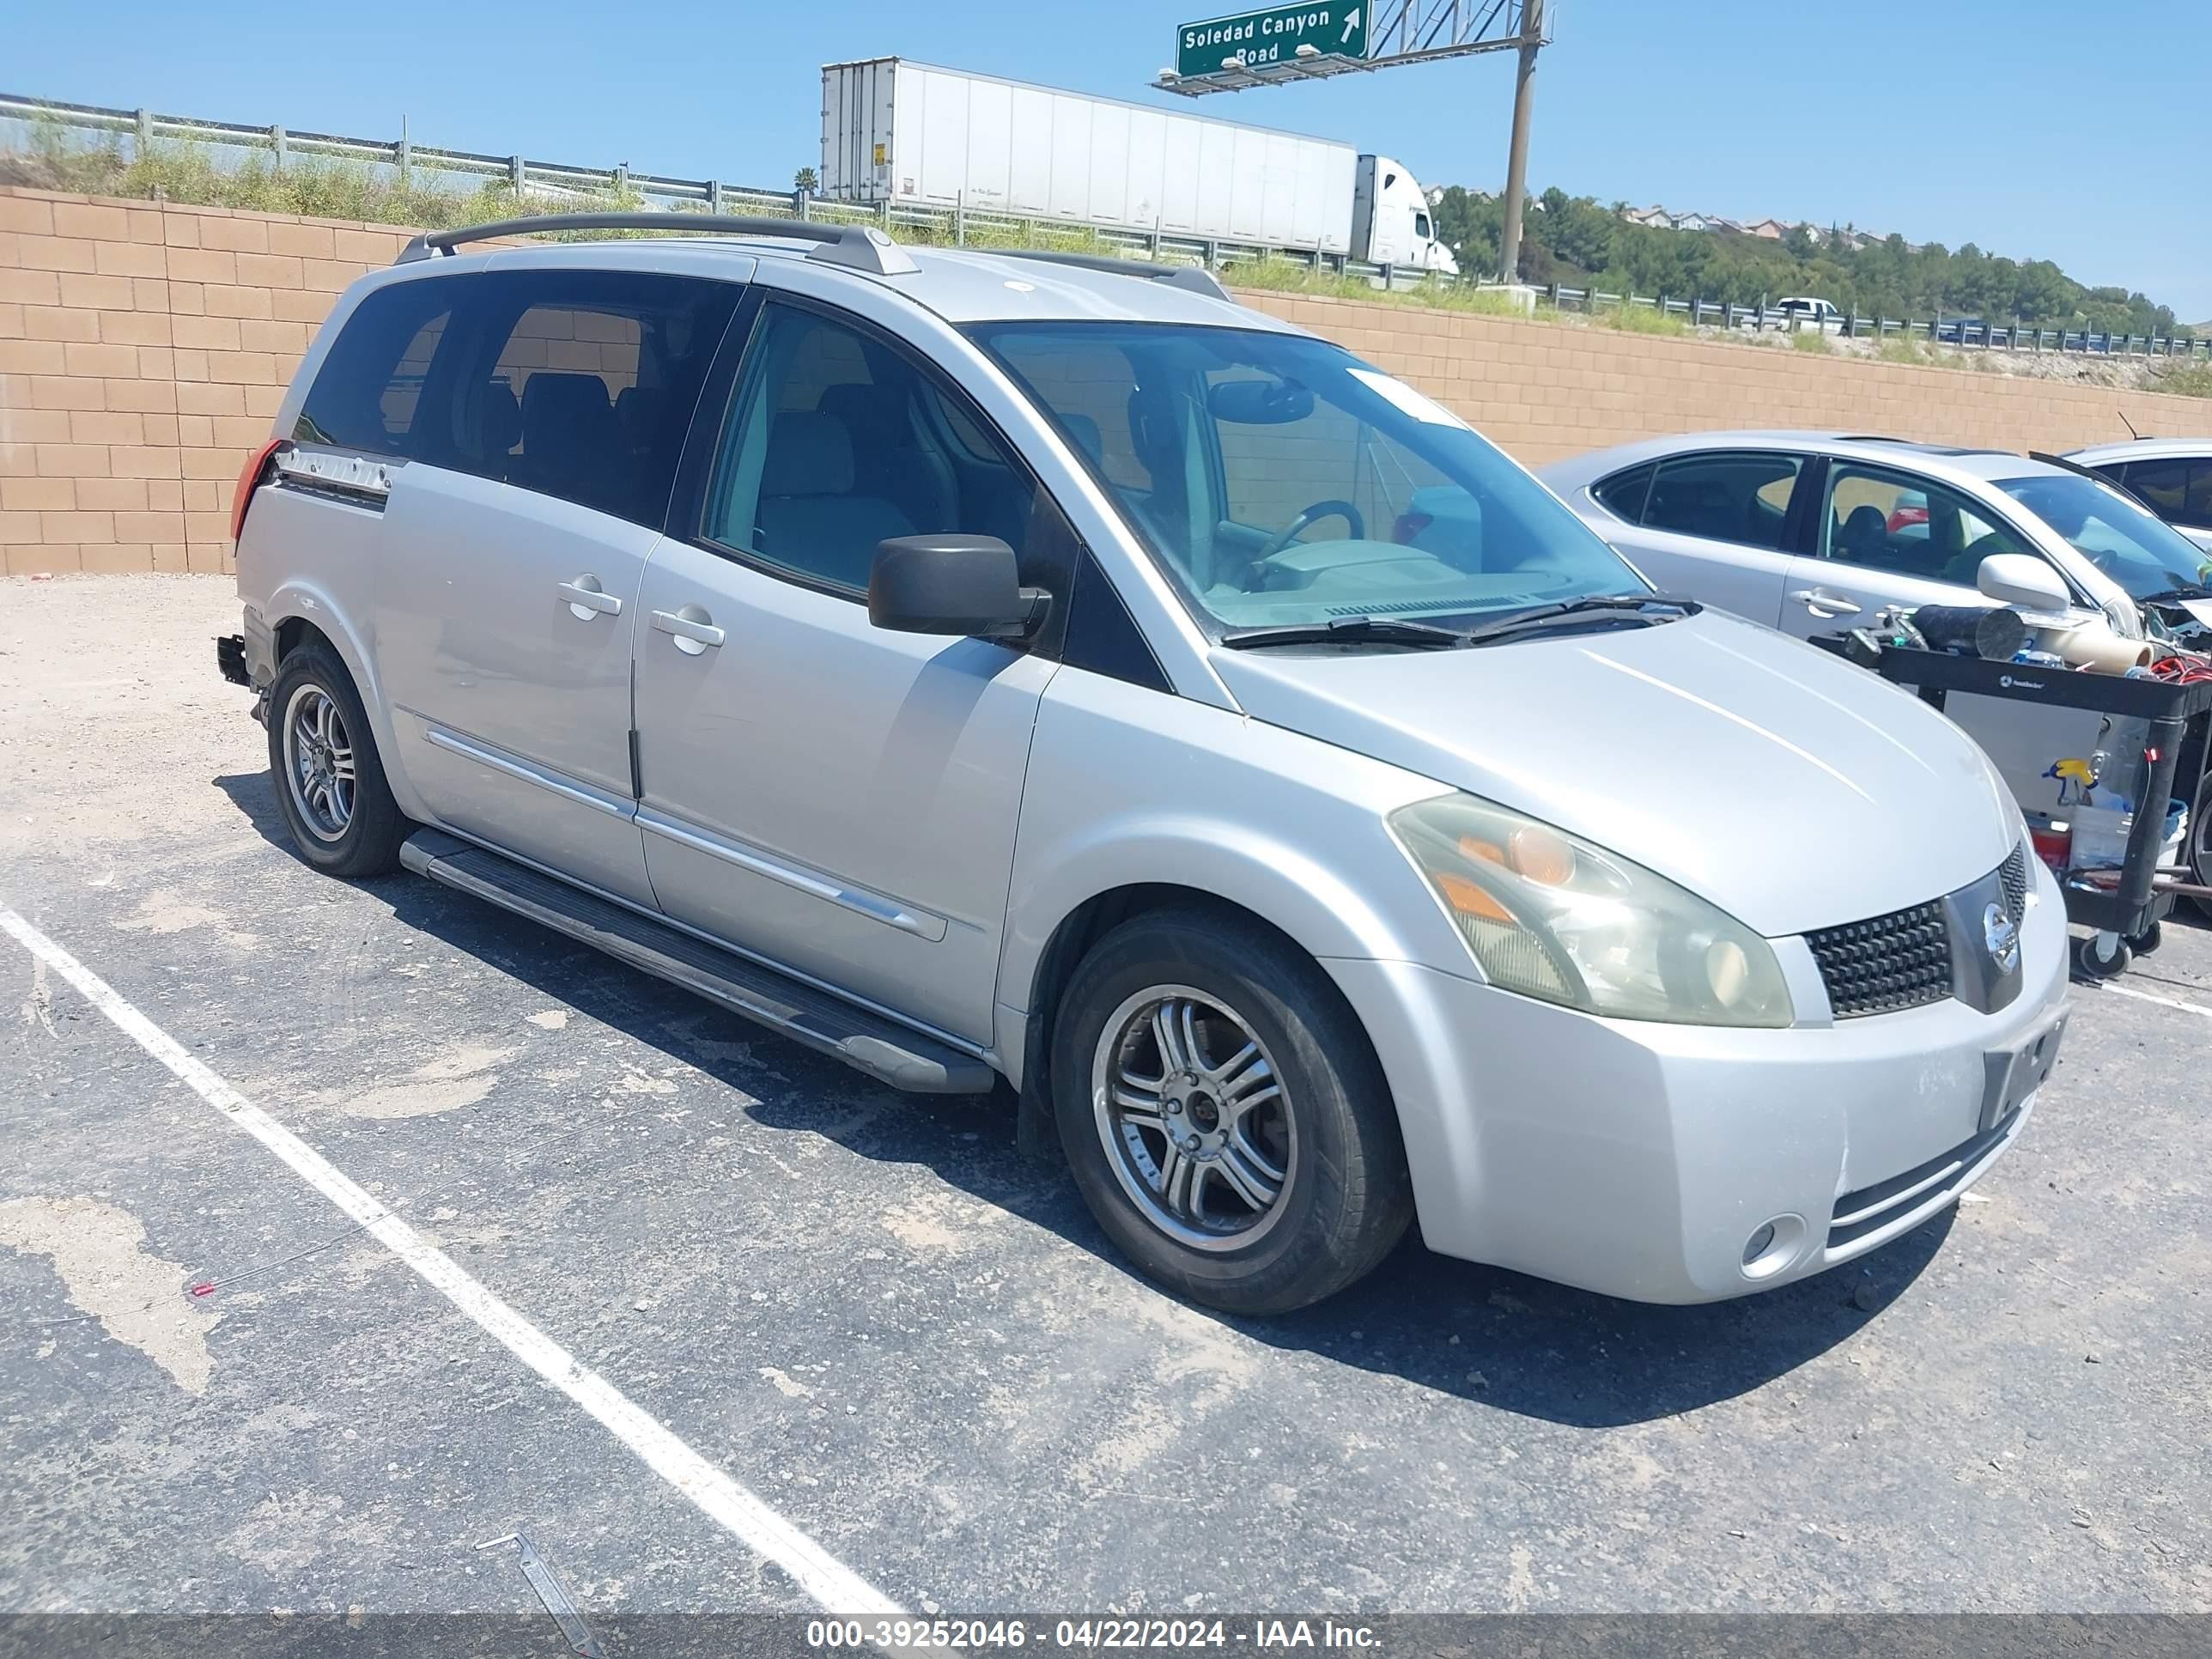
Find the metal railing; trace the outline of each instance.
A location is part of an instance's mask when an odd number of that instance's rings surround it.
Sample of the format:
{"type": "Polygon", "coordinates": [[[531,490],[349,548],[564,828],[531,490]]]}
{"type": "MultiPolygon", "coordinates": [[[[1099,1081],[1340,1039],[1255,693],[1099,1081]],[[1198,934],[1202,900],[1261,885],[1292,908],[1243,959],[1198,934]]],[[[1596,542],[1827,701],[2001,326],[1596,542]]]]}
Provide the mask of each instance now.
{"type": "Polygon", "coordinates": [[[1960,349],[2182,357],[2212,356],[2212,338],[2069,329],[2039,328],[2017,322],[1993,325],[1975,318],[1908,319],[1862,316],[1853,311],[1817,319],[1801,311],[1784,309],[1763,301],[1757,306],[1612,293],[1554,283],[1538,292],[1554,309],[1592,313],[1623,307],[1642,308],[1683,318],[1693,325],[1733,331],[1820,333],[1831,337],[1912,340],[1960,349]]]}
{"type": "Polygon", "coordinates": [[[1077,239],[1097,251],[1199,263],[1216,270],[1239,262],[1279,259],[1328,271],[1405,285],[1419,276],[1317,247],[1107,226],[1001,208],[893,201],[866,207],[828,202],[804,191],[641,173],[624,166],[592,167],[414,144],[409,136],[386,141],[0,94],[0,132],[10,123],[124,139],[140,155],[167,142],[228,152],[232,166],[258,156],[281,170],[297,159],[341,161],[374,169],[380,181],[404,188],[501,187],[514,197],[555,202],[635,198],[649,206],[723,214],[762,215],[877,224],[895,234],[902,228],[921,240],[964,246],[1041,236],[1077,239]]]}
{"type": "MultiPolygon", "coordinates": [[[[710,213],[787,216],[868,223],[926,241],[982,246],[1042,236],[1066,238],[1099,252],[1199,264],[1218,271],[1247,262],[1279,261],[1400,289],[1487,286],[1486,281],[1390,268],[1329,250],[1249,240],[1204,237],[1162,228],[1116,228],[1010,210],[895,201],[866,207],[826,202],[805,192],[635,172],[625,164],[593,167],[416,145],[407,134],[386,141],[0,94],[0,130],[39,126],[124,138],[142,155],[163,141],[228,151],[234,165],[258,155],[281,170],[296,157],[341,161],[370,167],[387,184],[434,190],[489,185],[546,204],[635,198],[647,205],[710,213]]],[[[1819,324],[1765,302],[1753,306],[1553,285],[1538,292],[1557,311],[1593,313],[1617,307],[1644,308],[1725,331],[1814,331],[1844,338],[1906,339],[1972,350],[2083,352],[2107,356],[2212,357],[2212,339],[1988,323],[1979,319],[1893,319],[1849,314],[1819,324]]]]}

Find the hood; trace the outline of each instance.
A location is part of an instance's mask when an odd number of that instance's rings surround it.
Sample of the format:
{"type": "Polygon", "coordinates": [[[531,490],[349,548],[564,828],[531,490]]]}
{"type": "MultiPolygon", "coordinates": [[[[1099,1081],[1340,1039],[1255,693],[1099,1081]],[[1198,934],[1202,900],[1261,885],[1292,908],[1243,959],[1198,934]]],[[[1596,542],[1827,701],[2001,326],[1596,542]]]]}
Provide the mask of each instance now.
{"type": "Polygon", "coordinates": [[[1461,650],[1316,653],[1217,648],[1212,660],[1224,684],[1250,716],[1414,771],[1572,831],[1666,876],[1771,938],[1866,919],[1936,898],[1990,872],[2021,839],[2021,811],[1978,748],[1945,717],[1876,676],[1796,640],[1710,611],[1668,624],[1529,639],[1461,650]]]}

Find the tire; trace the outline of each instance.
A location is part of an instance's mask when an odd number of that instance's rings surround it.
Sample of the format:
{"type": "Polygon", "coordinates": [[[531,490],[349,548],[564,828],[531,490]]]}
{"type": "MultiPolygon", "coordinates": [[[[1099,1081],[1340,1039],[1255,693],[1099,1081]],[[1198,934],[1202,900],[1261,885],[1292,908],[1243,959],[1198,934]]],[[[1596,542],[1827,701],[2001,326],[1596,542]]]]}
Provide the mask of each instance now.
{"type": "MultiPolygon", "coordinates": [[[[2185,860],[2192,867],[2194,884],[2212,887],[2212,823],[2206,815],[2212,814],[2212,768],[2209,768],[2202,782],[2191,816],[2189,852],[2185,860]]],[[[2200,921],[2212,924],[2212,899],[2191,896],[2186,899],[2200,921]]]]}
{"type": "Polygon", "coordinates": [[[334,877],[352,878],[386,874],[398,868],[398,850],[410,829],[390,793],[368,720],[347,669],[327,644],[309,641],[283,658],[271,684],[266,717],[271,778],[280,810],[297,852],[310,866],[334,877]]]}
{"type": "Polygon", "coordinates": [[[2153,921],[2145,932],[2131,938],[2128,942],[2132,953],[2136,957],[2144,957],[2154,954],[2163,945],[2162,921],[2153,921]]]}
{"type": "Polygon", "coordinates": [[[1192,909],[1155,913],[1125,922],[1097,943],[1078,967],[1059,1003],[1050,1073],[1057,1127],[1080,1191],[1097,1222],[1142,1272],[1194,1301],[1238,1316],[1280,1315],[1329,1297],[1372,1270],[1403,1236],[1413,1213],[1410,1177],[1395,1109],[1374,1051],[1347,1005],[1311,960],[1273,933],[1243,918],[1192,909]],[[1165,1053],[1159,1033],[1163,1012],[1176,1053],[1165,1053]],[[1198,1148],[1189,1156],[1168,1143],[1170,1133],[1198,1148]]]}

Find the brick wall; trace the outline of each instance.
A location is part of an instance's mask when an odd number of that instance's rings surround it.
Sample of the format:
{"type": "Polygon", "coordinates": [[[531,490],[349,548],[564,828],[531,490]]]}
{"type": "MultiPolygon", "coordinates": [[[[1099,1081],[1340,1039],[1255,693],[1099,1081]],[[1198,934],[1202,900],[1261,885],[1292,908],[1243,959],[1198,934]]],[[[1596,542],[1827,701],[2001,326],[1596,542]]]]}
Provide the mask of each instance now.
{"type": "Polygon", "coordinates": [[[1320,298],[1248,292],[1244,302],[1331,338],[1445,404],[1527,465],[1540,465],[1594,448],[1677,432],[1734,428],[1811,428],[2002,449],[2056,451],[2127,438],[2120,410],[2142,431],[2197,433],[2212,428],[2212,401],[1989,372],[1905,366],[1747,343],[1668,337],[1320,298]]]}
{"type": "Polygon", "coordinates": [[[364,270],[390,263],[407,235],[396,228],[0,189],[0,558],[7,573],[228,568],[228,515],[237,474],[247,452],[266,435],[287,382],[337,293],[364,270]]]}
{"type": "MultiPolygon", "coordinates": [[[[269,425],[295,368],[337,295],[359,274],[391,263],[410,233],[395,228],[0,189],[0,568],[9,573],[226,568],[228,518],[238,468],[269,425]]],[[[2203,401],[1988,374],[1887,365],[1739,344],[1666,338],[1342,301],[1253,293],[1248,302],[1330,337],[1451,406],[1522,460],[1536,465],[1589,448],[1678,430],[1761,426],[1826,428],[2014,449],[2058,449],[2125,436],[2118,410],[2147,431],[2212,428],[2212,410],[2203,401]]]]}

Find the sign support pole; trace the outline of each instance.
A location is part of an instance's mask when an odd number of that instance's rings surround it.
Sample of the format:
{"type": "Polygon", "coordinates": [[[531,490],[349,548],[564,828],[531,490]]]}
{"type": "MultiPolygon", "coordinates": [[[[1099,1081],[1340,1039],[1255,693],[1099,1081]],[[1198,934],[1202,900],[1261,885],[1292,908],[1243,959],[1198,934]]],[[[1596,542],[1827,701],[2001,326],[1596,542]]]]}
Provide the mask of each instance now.
{"type": "Polygon", "coordinates": [[[1522,39],[1520,46],[1505,189],[1500,254],[1502,280],[1510,284],[1518,281],[1517,266],[1522,229],[1526,183],[1526,164],[1537,54],[1542,43],[1543,0],[1524,0],[1522,39]]]}

